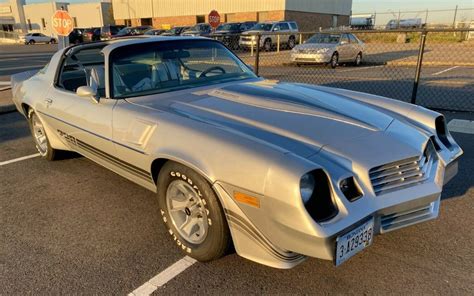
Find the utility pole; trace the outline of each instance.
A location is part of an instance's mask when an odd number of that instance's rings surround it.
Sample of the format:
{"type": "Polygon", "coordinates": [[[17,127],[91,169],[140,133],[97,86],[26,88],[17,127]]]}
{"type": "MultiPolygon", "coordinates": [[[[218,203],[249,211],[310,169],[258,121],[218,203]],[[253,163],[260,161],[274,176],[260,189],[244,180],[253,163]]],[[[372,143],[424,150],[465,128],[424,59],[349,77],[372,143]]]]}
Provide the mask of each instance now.
{"type": "Polygon", "coordinates": [[[401,12],[399,9],[397,24],[397,29],[400,29],[400,22],[401,12]]]}
{"type": "Polygon", "coordinates": [[[458,7],[458,6],[457,4],[455,9],[453,23],[453,28],[456,28],[456,22],[458,7]]]}
{"type": "Polygon", "coordinates": [[[424,24],[425,22],[425,27],[427,27],[428,23],[428,8],[426,11],[425,17],[425,21],[424,24]]]}

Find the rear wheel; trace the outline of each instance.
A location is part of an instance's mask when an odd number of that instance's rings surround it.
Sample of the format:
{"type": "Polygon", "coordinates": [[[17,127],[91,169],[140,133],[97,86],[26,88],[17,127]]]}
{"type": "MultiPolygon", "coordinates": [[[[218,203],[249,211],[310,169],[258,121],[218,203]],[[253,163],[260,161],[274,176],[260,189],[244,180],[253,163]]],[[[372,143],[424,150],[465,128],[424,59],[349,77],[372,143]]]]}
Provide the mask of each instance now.
{"type": "Polygon", "coordinates": [[[35,44],[35,40],[30,40],[28,43],[28,44],[33,45],[35,44]]]}
{"type": "Polygon", "coordinates": [[[28,113],[28,116],[30,128],[36,147],[41,156],[50,161],[54,160],[57,154],[57,150],[51,147],[43,124],[41,120],[31,108],[28,113]]]}
{"type": "Polygon", "coordinates": [[[295,38],[294,36],[290,36],[289,40],[288,41],[288,47],[289,49],[293,49],[294,48],[296,43],[295,42],[295,38]]]}
{"type": "Polygon", "coordinates": [[[264,50],[267,51],[271,51],[272,47],[272,43],[271,39],[266,39],[264,43],[264,50]]]}
{"type": "Polygon", "coordinates": [[[56,42],[56,40],[55,39],[51,39],[50,42],[50,44],[55,44],[56,42]]]}
{"type": "Polygon", "coordinates": [[[181,250],[186,254],[200,261],[209,261],[224,256],[231,244],[231,237],[226,219],[218,198],[207,181],[192,169],[174,162],[167,162],[160,171],[157,184],[158,198],[158,202],[163,221],[173,239],[181,250]]]}

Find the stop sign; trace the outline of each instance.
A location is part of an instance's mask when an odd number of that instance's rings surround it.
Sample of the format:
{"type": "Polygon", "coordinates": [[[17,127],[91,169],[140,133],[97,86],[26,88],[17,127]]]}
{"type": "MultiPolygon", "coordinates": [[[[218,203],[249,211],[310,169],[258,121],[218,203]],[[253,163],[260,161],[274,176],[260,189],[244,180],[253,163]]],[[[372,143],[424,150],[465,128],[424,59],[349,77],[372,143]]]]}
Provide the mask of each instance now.
{"type": "Polygon", "coordinates": [[[220,23],[220,17],[219,13],[215,10],[213,10],[209,13],[208,17],[209,23],[213,28],[216,28],[220,23]]]}
{"type": "Polygon", "coordinates": [[[73,20],[67,11],[59,10],[53,14],[52,19],[52,27],[53,29],[58,35],[63,36],[68,36],[72,31],[74,26],[73,24],[73,20]]]}

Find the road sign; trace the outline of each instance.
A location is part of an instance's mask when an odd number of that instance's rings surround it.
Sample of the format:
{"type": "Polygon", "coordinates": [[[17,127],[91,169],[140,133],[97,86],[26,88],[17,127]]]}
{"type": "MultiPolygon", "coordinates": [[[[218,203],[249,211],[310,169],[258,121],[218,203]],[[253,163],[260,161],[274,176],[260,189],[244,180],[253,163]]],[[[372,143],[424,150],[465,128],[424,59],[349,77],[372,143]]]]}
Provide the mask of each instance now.
{"type": "Polygon", "coordinates": [[[220,17],[219,13],[215,10],[213,10],[209,13],[208,18],[209,24],[214,28],[216,28],[220,23],[220,17]]]}
{"type": "Polygon", "coordinates": [[[60,36],[68,36],[72,31],[74,27],[73,22],[73,20],[67,11],[59,10],[53,14],[52,19],[52,27],[55,32],[60,36]]]}

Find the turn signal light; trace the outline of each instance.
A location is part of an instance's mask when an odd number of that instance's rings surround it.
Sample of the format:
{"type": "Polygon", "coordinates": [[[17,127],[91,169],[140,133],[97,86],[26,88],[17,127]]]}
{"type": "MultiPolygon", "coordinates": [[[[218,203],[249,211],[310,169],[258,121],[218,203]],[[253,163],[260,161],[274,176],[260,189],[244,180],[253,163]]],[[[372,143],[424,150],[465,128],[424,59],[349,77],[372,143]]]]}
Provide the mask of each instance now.
{"type": "Polygon", "coordinates": [[[240,192],[234,192],[234,199],[239,202],[242,203],[255,207],[260,208],[260,202],[258,197],[251,196],[240,192]]]}

